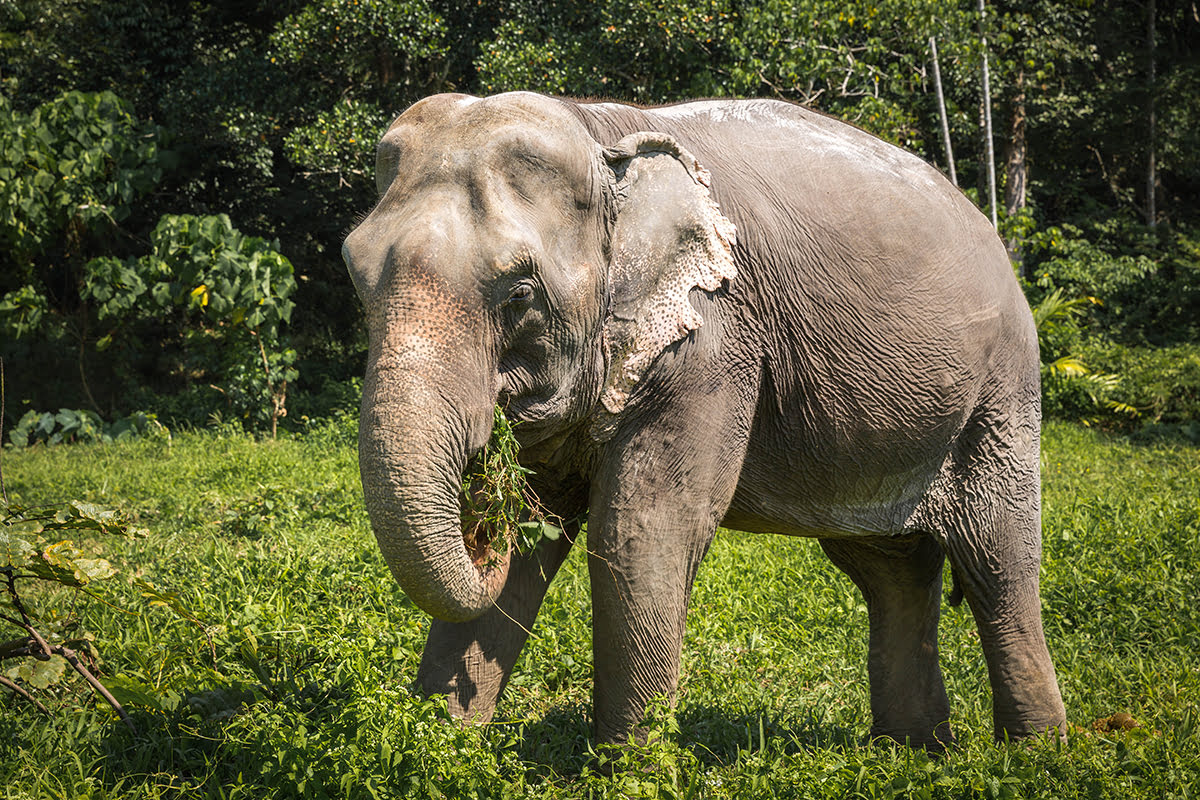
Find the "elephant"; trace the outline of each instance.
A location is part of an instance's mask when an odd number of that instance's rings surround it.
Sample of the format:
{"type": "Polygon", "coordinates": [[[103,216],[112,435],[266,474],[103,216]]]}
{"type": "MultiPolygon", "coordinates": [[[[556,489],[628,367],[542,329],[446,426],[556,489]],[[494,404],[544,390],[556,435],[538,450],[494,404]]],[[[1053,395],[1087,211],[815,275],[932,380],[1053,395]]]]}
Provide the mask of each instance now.
{"type": "Polygon", "coordinates": [[[368,349],[360,418],[359,458],[365,505],[383,556],[406,596],[433,618],[414,684],[427,695],[445,694],[450,713],[464,720],[489,721],[549,587],[585,523],[594,640],[593,725],[598,743],[627,743],[656,696],[675,701],[690,589],[717,529],[811,537],[862,592],[867,606],[871,734],[938,750],[954,740],[936,642],[946,558],[952,575],[951,603],[966,599],[975,620],[992,690],[995,737],[1065,736],[1065,710],[1043,631],[1040,598],[1040,372],[1036,329],[1003,244],[980,210],[924,160],[842,121],[781,100],[719,99],[651,107],[514,92],[484,97],[445,93],[423,98],[398,115],[377,146],[377,204],[345,238],[342,254],[365,313],[368,349]],[[563,535],[527,553],[465,542],[459,504],[464,468],[489,439],[497,403],[513,422],[522,464],[545,506],[568,523],[563,535]]]}

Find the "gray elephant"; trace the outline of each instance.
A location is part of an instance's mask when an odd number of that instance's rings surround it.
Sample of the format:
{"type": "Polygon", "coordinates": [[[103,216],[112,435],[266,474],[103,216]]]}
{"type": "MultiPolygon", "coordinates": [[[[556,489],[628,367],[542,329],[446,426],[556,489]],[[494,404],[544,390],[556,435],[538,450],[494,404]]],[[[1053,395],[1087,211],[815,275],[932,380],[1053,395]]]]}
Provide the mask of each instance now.
{"type": "Polygon", "coordinates": [[[1039,358],[1034,324],[1000,240],[977,209],[928,164],[849,125],[794,105],[766,100],[719,100],[650,108],[513,93],[481,99],[452,93],[423,99],[396,119],[377,147],[378,204],[346,240],[343,253],[367,317],[369,352],[361,410],[360,462],[366,505],[383,554],[403,590],[434,619],[416,680],[423,692],[448,694],[452,714],[488,720],[578,526],[527,555],[483,552],[464,543],[458,504],[464,466],[488,441],[495,403],[507,409],[542,502],[564,519],[586,518],[594,631],[594,721],[599,742],[625,742],[655,695],[674,697],[690,590],[717,527],[813,537],[861,590],[868,605],[872,733],[935,747],[953,738],[936,643],[945,556],[975,618],[993,690],[995,736],[1023,737],[1065,727],[1065,713],[1040,618],[1039,358]]]}

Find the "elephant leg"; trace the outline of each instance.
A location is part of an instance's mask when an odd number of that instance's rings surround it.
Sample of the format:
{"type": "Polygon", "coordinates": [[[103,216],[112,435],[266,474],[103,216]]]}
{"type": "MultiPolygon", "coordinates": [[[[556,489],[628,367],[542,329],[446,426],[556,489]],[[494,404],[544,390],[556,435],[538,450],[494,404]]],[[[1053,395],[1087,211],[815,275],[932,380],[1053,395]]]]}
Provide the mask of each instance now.
{"type": "Polygon", "coordinates": [[[674,702],[690,593],[698,568],[712,541],[718,524],[732,498],[746,445],[737,433],[748,430],[748,410],[733,408],[736,398],[717,393],[697,396],[708,405],[661,414],[650,424],[612,444],[592,490],[588,540],[594,640],[594,707],[596,738],[599,743],[626,743],[631,733],[641,742],[647,733],[638,727],[648,705],[656,696],[674,702]]]}
{"type": "Polygon", "coordinates": [[[868,666],[873,723],[871,736],[886,736],[898,741],[937,749],[954,740],[949,721],[949,705],[938,660],[937,634],[941,602],[943,551],[932,535],[918,535],[896,540],[821,539],[821,546],[832,561],[853,580],[867,602],[869,619],[869,645],[868,666]]]}
{"type": "Polygon", "coordinates": [[[947,554],[977,624],[981,645],[986,659],[993,696],[994,735],[997,739],[1029,737],[1056,728],[1059,736],[1065,736],[1065,710],[1043,631],[1039,592],[1040,532],[1035,521],[1002,511],[991,525],[947,538],[947,554]]]}
{"type": "Polygon", "coordinates": [[[645,740],[645,732],[636,727],[643,719],[648,702],[659,696],[673,703],[678,682],[680,658],[690,592],[698,567],[715,533],[716,522],[709,513],[692,514],[692,509],[664,503],[652,509],[627,509],[607,513],[602,535],[589,538],[589,570],[592,590],[594,674],[594,710],[597,742],[624,743],[632,731],[639,742],[645,740]]]}
{"type": "Polygon", "coordinates": [[[1066,714],[1042,627],[1039,582],[1041,551],[1040,486],[1036,423],[1011,436],[979,434],[969,440],[968,458],[963,458],[966,476],[960,485],[956,505],[946,517],[945,546],[955,577],[974,615],[988,668],[993,697],[994,736],[998,739],[1028,737],[1055,729],[1065,738],[1066,714]]]}
{"type": "Polygon", "coordinates": [[[506,583],[494,606],[477,619],[462,624],[433,620],[415,684],[425,695],[447,694],[449,711],[456,717],[482,722],[489,721],[537,615],[549,584],[568,555],[574,538],[572,532],[555,540],[544,540],[535,552],[528,554],[514,553],[506,583]]]}

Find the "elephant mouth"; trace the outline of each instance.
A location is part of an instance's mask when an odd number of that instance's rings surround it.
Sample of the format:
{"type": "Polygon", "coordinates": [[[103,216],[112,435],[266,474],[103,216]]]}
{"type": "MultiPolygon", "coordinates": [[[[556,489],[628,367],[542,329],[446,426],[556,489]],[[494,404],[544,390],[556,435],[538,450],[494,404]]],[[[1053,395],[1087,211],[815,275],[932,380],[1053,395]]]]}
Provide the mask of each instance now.
{"type": "Polygon", "coordinates": [[[513,425],[512,431],[521,448],[533,447],[552,437],[563,429],[563,403],[556,398],[539,399],[529,395],[508,394],[501,391],[497,402],[513,425]]]}
{"type": "Polygon", "coordinates": [[[561,530],[561,522],[543,507],[527,481],[530,470],[521,466],[516,457],[519,447],[514,430],[502,412],[497,411],[493,433],[487,444],[469,458],[462,472],[459,495],[459,518],[464,548],[475,567],[483,574],[506,563],[514,549],[527,550],[548,530],[561,530]]]}

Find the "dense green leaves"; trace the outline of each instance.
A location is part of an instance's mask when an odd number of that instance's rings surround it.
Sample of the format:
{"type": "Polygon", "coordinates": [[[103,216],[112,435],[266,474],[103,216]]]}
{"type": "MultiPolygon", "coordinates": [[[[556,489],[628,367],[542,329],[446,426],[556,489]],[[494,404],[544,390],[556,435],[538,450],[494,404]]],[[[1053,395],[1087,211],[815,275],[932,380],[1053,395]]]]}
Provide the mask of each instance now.
{"type": "Polygon", "coordinates": [[[81,296],[96,301],[99,320],[119,323],[131,318],[158,318],[178,307],[217,322],[243,326],[274,338],[283,323],[289,322],[294,303],[290,298],[296,287],[291,263],[269,243],[258,237],[247,237],[235,229],[227,215],[200,217],[186,215],[163,217],[151,235],[152,254],[122,261],[112,258],[95,259],[87,265],[81,296]]]}
{"type": "Polygon", "coordinates": [[[353,175],[362,178],[373,178],[374,154],[375,144],[390,120],[387,114],[376,105],[359,101],[347,100],[336,105],[330,110],[317,111],[314,119],[293,129],[283,141],[287,154],[298,163],[318,172],[353,175]]]}
{"type": "Polygon", "coordinates": [[[27,114],[14,110],[10,100],[0,95],[0,140],[4,152],[0,169],[0,244],[7,250],[11,265],[26,271],[34,258],[66,238],[78,243],[92,227],[115,225],[130,216],[133,204],[159,181],[169,157],[161,148],[162,130],[134,119],[127,105],[111,92],[89,93],[71,91],[27,114]]]}
{"type": "Polygon", "coordinates": [[[278,24],[270,38],[273,57],[304,68],[360,80],[374,80],[386,86],[396,80],[409,82],[433,61],[445,56],[447,25],[426,0],[387,2],[383,0],[316,0],[278,24]]]}
{"type": "MultiPolygon", "coordinates": [[[[142,409],[199,424],[215,411],[264,426],[276,413],[246,415],[251,405],[275,394],[276,377],[305,362],[290,380],[292,395],[314,394],[361,371],[365,347],[361,313],[336,251],[353,218],[374,203],[373,146],[390,119],[423,95],[440,91],[491,92],[522,89],[658,104],[699,96],[767,96],[805,103],[853,122],[946,167],[930,73],[929,37],[937,37],[957,174],[970,197],[985,197],[980,78],[981,35],[987,35],[1003,231],[1036,303],[1058,287],[1068,300],[1089,295],[1103,302],[1075,326],[1087,342],[1131,347],[1177,345],[1195,341],[1198,299],[1195,247],[1200,174],[1194,154],[1200,134],[1200,22],[1187,4],[1158,0],[1150,36],[1149,6],[1046,0],[989,1],[982,29],[974,1],[888,0],[836,3],[819,0],[608,0],[596,1],[300,0],[163,4],[142,0],[15,0],[0,14],[0,119],[5,157],[0,176],[0,329],[10,364],[45,364],[43,382],[14,371],[13,392],[35,408],[90,407],[111,419],[142,409]],[[270,326],[270,301],[258,313],[252,291],[209,273],[233,274],[235,267],[161,251],[171,237],[193,242],[212,237],[179,221],[225,216],[233,228],[266,241],[294,267],[295,288],[285,302],[323,310],[297,317],[291,341],[304,343],[293,358],[285,345],[265,348],[270,378],[251,391],[225,377],[238,370],[249,380],[258,342],[243,343],[240,354],[187,356],[228,326],[270,326]],[[1154,155],[1155,230],[1146,228],[1148,164],[1154,155]],[[154,350],[162,323],[168,330],[163,355],[154,350]]],[[[259,263],[249,281],[263,298],[277,293],[275,264],[259,263]]],[[[238,270],[254,257],[225,246],[238,270]]]]}
{"type": "Polygon", "coordinates": [[[15,338],[29,334],[38,329],[43,318],[49,309],[47,298],[39,293],[33,286],[27,285],[6,293],[0,301],[0,322],[6,335],[15,338]]]}
{"type": "Polygon", "coordinates": [[[104,422],[98,414],[86,409],[60,409],[57,413],[29,410],[21,417],[16,426],[6,431],[8,443],[19,449],[39,443],[55,444],[93,441],[109,443],[146,435],[163,440],[170,441],[170,431],[158,421],[155,415],[144,412],[137,412],[109,423],[104,422]]]}
{"type": "Polygon", "coordinates": [[[87,264],[80,295],[96,304],[97,318],[108,330],[95,344],[102,351],[118,342],[126,351],[141,347],[137,338],[156,328],[161,338],[164,323],[173,323],[176,338],[186,345],[181,355],[193,373],[209,376],[236,415],[255,421],[275,421],[283,415],[287,383],[296,379],[295,352],[288,346],[281,329],[291,318],[296,283],[291,263],[276,250],[277,244],[239,233],[226,215],[199,217],[184,215],[163,217],[151,235],[152,254],[125,259],[99,258],[87,264]]]}

